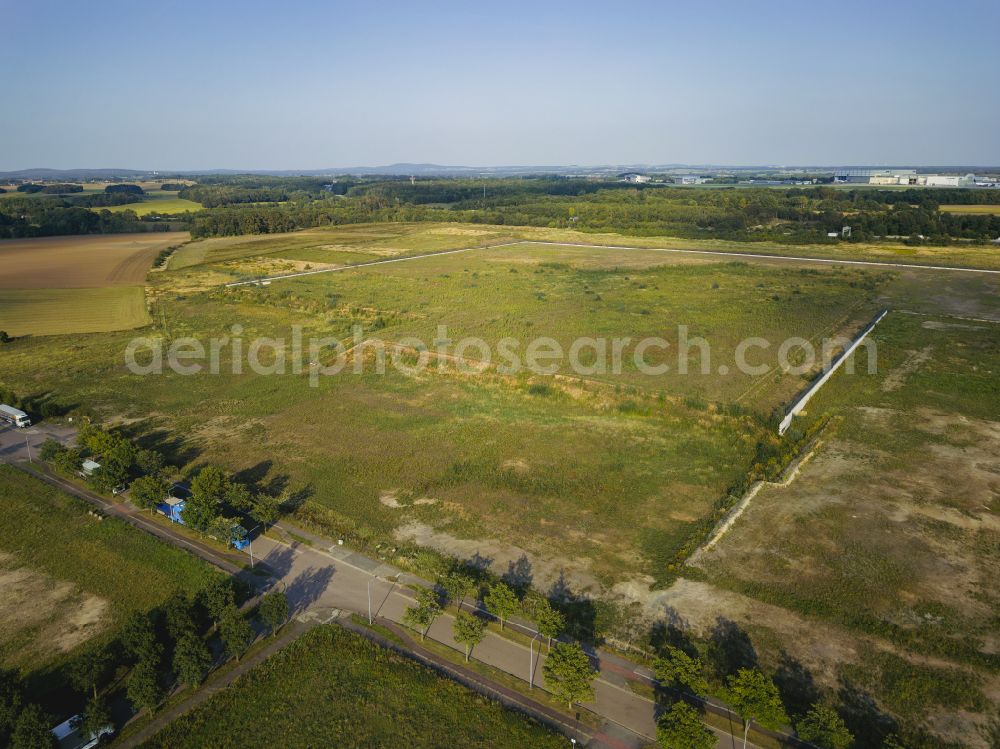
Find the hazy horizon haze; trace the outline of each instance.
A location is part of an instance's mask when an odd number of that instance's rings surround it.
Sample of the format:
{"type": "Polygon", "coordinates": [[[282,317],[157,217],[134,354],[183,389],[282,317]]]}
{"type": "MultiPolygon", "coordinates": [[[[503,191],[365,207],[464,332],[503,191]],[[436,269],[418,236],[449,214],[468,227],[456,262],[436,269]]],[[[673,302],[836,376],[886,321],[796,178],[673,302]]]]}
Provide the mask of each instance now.
{"type": "Polygon", "coordinates": [[[678,4],[510,3],[495,8],[441,2],[428,7],[390,2],[376,8],[319,2],[135,5],[113,0],[91,5],[61,1],[36,3],[5,2],[6,27],[1,37],[15,72],[4,80],[4,110],[0,118],[0,169],[105,167],[171,170],[226,169],[317,169],[411,162],[449,165],[610,164],[844,165],[849,164],[1000,164],[1000,69],[988,35],[1000,25],[1000,3],[970,0],[949,5],[846,2],[824,7],[783,2],[678,4]]]}

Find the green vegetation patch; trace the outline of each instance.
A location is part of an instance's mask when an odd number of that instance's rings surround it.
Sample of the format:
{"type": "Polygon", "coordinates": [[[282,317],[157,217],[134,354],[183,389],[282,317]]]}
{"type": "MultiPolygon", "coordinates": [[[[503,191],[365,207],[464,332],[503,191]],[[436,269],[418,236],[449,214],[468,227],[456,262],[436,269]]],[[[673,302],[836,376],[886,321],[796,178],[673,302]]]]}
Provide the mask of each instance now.
{"type": "Polygon", "coordinates": [[[0,464],[0,500],[5,512],[0,528],[0,576],[4,581],[4,601],[0,606],[18,604],[18,611],[5,611],[0,626],[0,664],[32,671],[60,662],[78,646],[95,638],[106,641],[132,612],[150,610],[162,604],[175,590],[195,592],[221,577],[220,573],[200,560],[114,518],[100,517],[89,505],[11,467],[0,464]]]}
{"type": "Polygon", "coordinates": [[[314,629],[184,717],[177,720],[142,746],[151,747],[236,747],[252,745],[365,747],[380,746],[435,747],[445,746],[536,747],[540,749],[562,747],[568,743],[564,737],[515,712],[470,691],[430,669],[333,625],[314,629]]]}

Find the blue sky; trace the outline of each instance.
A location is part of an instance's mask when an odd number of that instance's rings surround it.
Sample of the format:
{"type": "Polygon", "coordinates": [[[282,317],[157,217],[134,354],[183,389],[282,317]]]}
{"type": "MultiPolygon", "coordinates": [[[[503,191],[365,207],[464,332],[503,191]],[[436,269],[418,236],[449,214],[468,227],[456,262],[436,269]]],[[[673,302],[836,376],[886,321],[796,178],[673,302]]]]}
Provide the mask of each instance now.
{"type": "Polygon", "coordinates": [[[385,164],[404,161],[476,165],[645,163],[808,164],[1000,164],[1000,62],[996,46],[1000,1],[953,2],[657,2],[351,3],[287,0],[280,2],[185,2],[0,0],[4,73],[0,81],[0,169],[81,167],[297,169],[385,164]]]}

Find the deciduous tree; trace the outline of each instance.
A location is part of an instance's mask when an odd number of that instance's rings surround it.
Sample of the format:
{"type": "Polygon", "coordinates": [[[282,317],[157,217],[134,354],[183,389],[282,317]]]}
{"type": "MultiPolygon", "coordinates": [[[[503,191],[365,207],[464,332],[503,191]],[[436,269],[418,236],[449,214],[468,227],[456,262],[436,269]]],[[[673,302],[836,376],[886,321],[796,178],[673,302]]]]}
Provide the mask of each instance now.
{"type": "Polygon", "coordinates": [[[153,510],[157,504],[165,499],[169,491],[168,487],[165,481],[157,475],[145,475],[134,480],[130,487],[130,496],[133,503],[141,509],[153,510]]]}
{"type": "Polygon", "coordinates": [[[484,597],[483,601],[488,611],[499,619],[501,631],[506,621],[518,611],[519,601],[514,591],[506,583],[498,582],[489,586],[488,592],[484,597]]]}
{"type": "Polygon", "coordinates": [[[755,721],[767,727],[775,728],[788,721],[783,707],[779,691],[771,679],[757,669],[742,668],[729,680],[728,689],[729,700],[733,708],[744,719],[744,748],[747,743],[747,736],[751,723],[755,721]]]}
{"type": "Polygon", "coordinates": [[[144,709],[151,711],[158,705],[162,697],[162,693],[159,682],[158,663],[151,658],[144,658],[137,663],[128,677],[126,692],[128,699],[137,711],[144,709]]]}
{"type": "Polygon", "coordinates": [[[162,652],[162,647],[157,640],[153,623],[149,615],[143,612],[134,612],[123,624],[119,636],[119,640],[127,656],[134,662],[149,658],[158,660],[162,652]]]}
{"type": "Polygon", "coordinates": [[[209,650],[203,639],[192,633],[187,633],[177,643],[174,651],[173,668],[178,680],[192,688],[197,686],[201,683],[211,666],[212,658],[209,650]]]}
{"type": "Polygon", "coordinates": [[[571,710],[573,703],[593,699],[594,694],[593,683],[597,672],[591,667],[589,658],[579,644],[557,642],[547,656],[543,668],[547,687],[558,698],[566,703],[571,710]]]}
{"type": "Polygon", "coordinates": [[[486,623],[483,619],[463,611],[459,611],[453,623],[453,634],[456,641],[465,645],[465,660],[469,661],[472,648],[481,642],[485,638],[486,623]]]}
{"type": "Polygon", "coordinates": [[[565,619],[562,613],[553,607],[547,599],[543,599],[543,603],[536,612],[535,619],[540,633],[547,638],[547,647],[550,652],[552,645],[552,640],[560,636],[565,629],[566,624],[565,619]]]}
{"type": "Polygon", "coordinates": [[[252,627],[235,605],[224,610],[219,626],[219,631],[226,648],[226,652],[238,661],[251,645],[255,636],[252,627]]]}
{"type": "Polygon", "coordinates": [[[823,749],[848,749],[854,743],[854,737],[841,717],[832,709],[826,706],[817,704],[813,706],[801,720],[796,724],[796,731],[799,738],[812,743],[823,749]]]}
{"type": "Polygon", "coordinates": [[[657,722],[657,737],[659,745],[665,749],[713,749],[717,743],[716,737],[702,722],[697,711],[692,707],[684,702],[678,701],[668,710],[661,715],[657,722]]]}
{"type": "Polygon", "coordinates": [[[69,680],[76,689],[84,693],[92,692],[92,697],[96,699],[101,684],[107,677],[113,665],[110,653],[105,647],[94,647],[83,652],[72,661],[69,670],[69,680]]]}
{"type": "Polygon", "coordinates": [[[112,724],[112,717],[104,698],[92,698],[87,703],[77,722],[77,728],[84,737],[98,736],[101,730],[112,724]]]}
{"type": "Polygon", "coordinates": [[[417,591],[415,603],[405,611],[403,619],[404,623],[420,632],[420,639],[424,639],[427,631],[433,622],[442,612],[436,593],[432,589],[421,588],[417,591]]]}
{"type": "Polygon", "coordinates": [[[259,608],[259,614],[262,622],[271,629],[272,635],[276,635],[279,628],[284,624],[288,617],[289,613],[289,606],[287,597],[282,591],[272,591],[263,596],[259,608]]]}
{"type": "Polygon", "coordinates": [[[708,690],[708,685],[703,673],[703,665],[700,659],[693,658],[678,648],[668,645],[661,657],[657,658],[654,664],[654,671],[657,679],[662,686],[686,691],[692,694],[703,694],[708,690]]]}
{"type": "Polygon", "coordinates": [[[235,592],[229,579],[220,579],[205,589],[201,595],[201,600],[207,612],[214,622],[219,623],[224,612],[231,607],[235,606],[235,592]]]}
{"type": "Polygon", "coordinates": [[[261,525],[262,532],[266,532],[267,528],[277,520],[280,512],[280,500],[267,494],[261,493],[256,496],[250,511],[250,515],[252,519],[261,525]]]}
{"type": "Polygon", "coordinates": [[[30,704],[20,712],[12,733],[10,745],[12,749],[52,749],[59,745],[51,731],[51,721],[45,714],[38,705],[30,704]]]}

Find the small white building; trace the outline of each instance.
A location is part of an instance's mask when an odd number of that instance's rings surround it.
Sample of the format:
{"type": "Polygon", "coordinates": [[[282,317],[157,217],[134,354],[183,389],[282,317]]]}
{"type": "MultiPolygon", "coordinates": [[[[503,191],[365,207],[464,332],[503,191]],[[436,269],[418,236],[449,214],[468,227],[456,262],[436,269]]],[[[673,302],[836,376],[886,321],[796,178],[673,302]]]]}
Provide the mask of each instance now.
{"type": "Polygon", "coordinates": [[[674,175],[673,178],[675,184],[685,185],[696,184],[702,184],[706,182],[708,178],[697,175],[689,174],[683,175],[674,175]]]}
{"type": "Polygon", "coordinates": [[[91,459],[85,459],[82,464],[80,474],[85,477],[89,477],[96,471],[101,468],[101,465],[97,462],[91,459]]]}
{"type": "Polygon", "coordinates": [[[649,176],[637,173],[626,173],[621,176],[622,181],[634,183],[647,183],[652,180],[649,176]]]}

